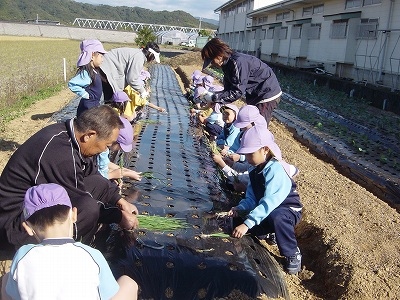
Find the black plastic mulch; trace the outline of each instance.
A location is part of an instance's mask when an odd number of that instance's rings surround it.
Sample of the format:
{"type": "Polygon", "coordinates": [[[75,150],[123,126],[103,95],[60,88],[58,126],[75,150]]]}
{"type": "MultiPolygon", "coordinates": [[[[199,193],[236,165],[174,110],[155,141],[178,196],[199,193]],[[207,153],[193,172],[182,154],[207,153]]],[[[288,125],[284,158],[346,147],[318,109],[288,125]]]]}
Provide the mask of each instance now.
{"type": "Polygon", "coordinates": [[[152,76],[150,101],[159,106],[166,108],[167,113],[160,113],[153,109],[147,108],[146,117],[136,125],[135,130],[137,135],[134,150],[124,158],[125,165],[142,172],[153,172],[154,179],[144,179],[140,182],[126,182],[123,193],[127,199],[133,201],[141,214],[154,215],[173,218],[182,218],[190,225],[186,228],[169,232],[155,232],[140,229],[135,232],[115,231],[107,232],[104,239],[97,236],[97,241],[107,239],[107,243],[98,247],[106,247],[105,253],[116,275],[127,274],[137,281],[140,287],[140,299],[212,299],[229,295],[235,289],[253,298],[263,293],[272,298],[289,298],[281,267],[268,251],[250,237],[239,239],[215,237],[205,237],[201,234],[218,233],[227,229],[224,222],[215,218],[212,210],[229,209],[229,200],[221,187],[218,173],[207,149],[190,124],[187,99],[183,96],[174,72],[168,65],[153,65],[150,70],[152,76]],[[136,241],[137,236],[142,243],[136,241]]]}

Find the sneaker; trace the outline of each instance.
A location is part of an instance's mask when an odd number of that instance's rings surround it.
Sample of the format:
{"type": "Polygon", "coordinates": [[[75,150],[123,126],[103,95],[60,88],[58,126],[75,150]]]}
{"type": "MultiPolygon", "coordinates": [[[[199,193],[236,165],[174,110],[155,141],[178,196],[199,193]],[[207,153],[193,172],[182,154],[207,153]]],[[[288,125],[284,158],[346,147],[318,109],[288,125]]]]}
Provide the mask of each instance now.
{"type": "Polygon", "coordinates": [[[269,245],[277,245],[276,238],[276,237],[275,233],[270,233],[266,235],[265,240],[269,245]]]}
{"type": "Polygon", "coordinates": [[[286,257],[286,261],[287,265],[286,264],[286,269],[289,274],[296,274],[301,271],[301,259],[302,257],[299,249],[297,247],[297,252],[292,256],[286,257]]]}

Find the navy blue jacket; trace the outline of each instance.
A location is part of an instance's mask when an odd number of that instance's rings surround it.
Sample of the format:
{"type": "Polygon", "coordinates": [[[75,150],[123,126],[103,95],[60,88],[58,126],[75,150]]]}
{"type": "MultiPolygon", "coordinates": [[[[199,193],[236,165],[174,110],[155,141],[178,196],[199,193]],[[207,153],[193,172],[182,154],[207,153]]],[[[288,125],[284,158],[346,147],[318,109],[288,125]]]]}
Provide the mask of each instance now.
{"type": "Polygon", "coordinates": [[[221,102],[227,102],[231,103],[244,96],[247,104],[254,105],[264,99],[268,99],[277,96],[282,92],[278,81],[272,69],[268,65],[254,56],[235,52],[222,64],[222,70],[224,74],[224,90],[220,92],[215,92],[216,101],[221,102]]]}

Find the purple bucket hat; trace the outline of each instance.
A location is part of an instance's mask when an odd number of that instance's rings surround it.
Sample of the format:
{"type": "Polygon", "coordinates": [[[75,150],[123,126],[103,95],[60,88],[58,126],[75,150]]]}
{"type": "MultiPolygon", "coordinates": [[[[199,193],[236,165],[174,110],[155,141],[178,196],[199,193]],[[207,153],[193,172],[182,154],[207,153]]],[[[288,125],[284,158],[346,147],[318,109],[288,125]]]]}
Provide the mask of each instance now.
{"type": "Polygon", "coordinates": [[[123,91],[117,91],[119,92],[115,92],[112,97],[112,101],[118,103],[122,103],[130,100],[127,94],[123,91]]]}
{"type": "Polygon", "coordinates": [[[124,127],[120,129],[119,135],[117,139],[117,143],[120,145],[121,149],[125,152],[129,152],[132,150],[133,146],[133,128],[129,121],[125,118],[121,117],[120,118],[124,125],[124,127]]]}
{"type": "Polygon", "coordinates": [[[239,110],[239,108],[235,105],[231,103],[227,104],[223,104],[220,109],[220,110],[224,108],[225,107],[230,109],[234,111],[236,115],[236,117],[237,117],[239,110]]]}
{"type": "Polygon", "coordinates": [[[236,153],[241,154],[248,154],[253,153],[263,147],[267,146],[272,153],[272,155],[278,159],[278,160],[282,160],[281,151],[277,144],[274,142],[274,138],[272,133],[268,130],[266,126],[260,125],[256,125],[251,128],[245,131],[241,139],[240,146],[236,153]]]}
{"type": "Polygon", "coordinates": [[[243,128],[248,126],[249,124],[253,123],[256,125],[263,125],[267,126],[267,124],[265,118],[259,113],[259,109],[255,106],[251,105],[246,105],[242,107],[241,107],[237,115],[236,121],[232,124],[236,127],[239,128],[243,128]]]}
{"type": "Polygon", "coordinates": [[[145,81],[148,79],[152,78],[151,77],[150,73],[146,70],[141,70],[139,77],[140,80],[145,81]]]}
{"type": "Polygon", "coordinates": [[[95,51],[96,52],[104,54],[108,52],[104,50],[104,49],[100,41],[96,40],[83,40],[80,44],[81,53],[79,56],[77,64],[78,67],[86,65],[91,61],[92,55],[95,51]]]}
{"type": "Polygon", "coordinates": [[[64,187],[54,183],[49,183],[47,184],[42,184],[29,188],[26,192],[24,198],[24,203],[23,214],[26,221],[32,214],[41,209],[51,207],[57,205],[65,205],[72,208],[71,202],[67,192],[64,187]]]}

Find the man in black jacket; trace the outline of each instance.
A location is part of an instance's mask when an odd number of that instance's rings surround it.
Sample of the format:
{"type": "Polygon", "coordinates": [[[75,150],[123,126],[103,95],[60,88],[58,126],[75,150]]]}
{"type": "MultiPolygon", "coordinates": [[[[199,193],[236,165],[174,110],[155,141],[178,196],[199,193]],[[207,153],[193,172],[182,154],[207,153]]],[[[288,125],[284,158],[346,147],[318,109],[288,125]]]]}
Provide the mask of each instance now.
{"type": "Polygon", "coordinates": [[[118,187],[99,174],[96,161],[93,157],[112,145],[117,140],[119,129],[124,126],[117,113],[111,108],[107,106],[99,106],[86,111],[77,118],[70,119],[64,123],[52,124],[42,129],[31,137],[15,151],[2,172],[0,179],[0,243],[4,249],[10,246],[19,247],[27,243],[36,243],[34,239],[26,234],[22,228],[23,214],[22,210],[24,195],[27,189],[33,186],[45,183],[56,183],[62,186],[67,190],[73,206],[78,208],[77,234],[77,240],[88,243],[92,240],[98,223],[119,223],[121,227],[129,229],[137,227],[138,223],[136,216],[137,208],[121,197],[118,187]]]}

